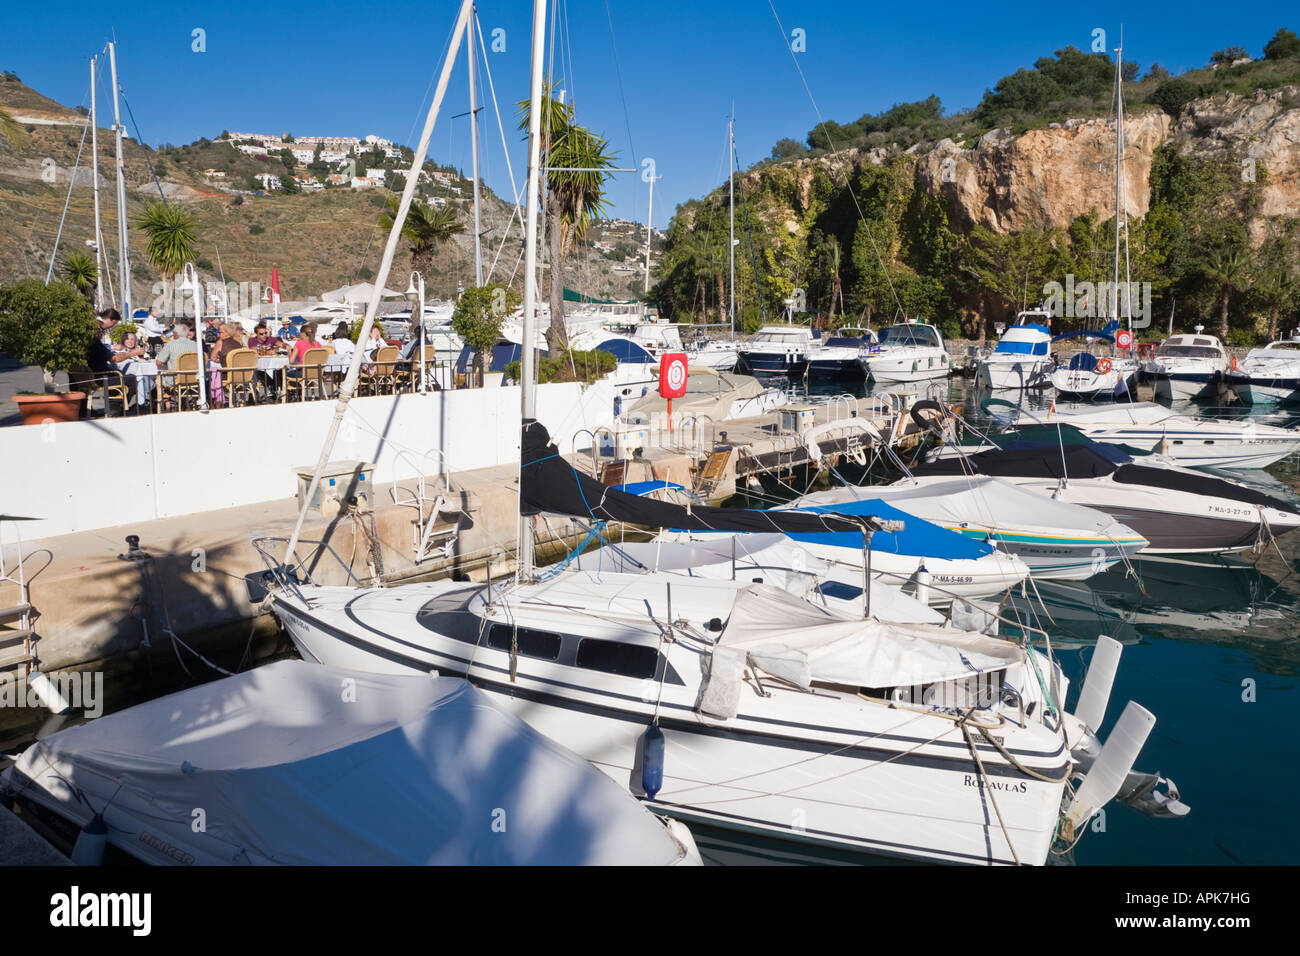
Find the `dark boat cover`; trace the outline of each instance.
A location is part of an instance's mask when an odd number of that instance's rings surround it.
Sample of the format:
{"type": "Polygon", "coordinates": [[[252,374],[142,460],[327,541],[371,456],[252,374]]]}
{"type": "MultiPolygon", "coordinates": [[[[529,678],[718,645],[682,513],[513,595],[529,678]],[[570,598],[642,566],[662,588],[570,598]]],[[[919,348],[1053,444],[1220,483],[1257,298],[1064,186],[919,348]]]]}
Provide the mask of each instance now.
{"type": "Polygon", "coordinates": [[[829,514],[706,507],[689,507],[629,494],[604,485],[599,481],[575,471],[560,455],[544,425],[534,420],[525,420],[522,428],[520,507],[521,513],[527,515],[549,512],[599,520],[692,531],[753,532],[804,534],[827,532],[861,532],[870,517],[850,518],[829,514]]]}

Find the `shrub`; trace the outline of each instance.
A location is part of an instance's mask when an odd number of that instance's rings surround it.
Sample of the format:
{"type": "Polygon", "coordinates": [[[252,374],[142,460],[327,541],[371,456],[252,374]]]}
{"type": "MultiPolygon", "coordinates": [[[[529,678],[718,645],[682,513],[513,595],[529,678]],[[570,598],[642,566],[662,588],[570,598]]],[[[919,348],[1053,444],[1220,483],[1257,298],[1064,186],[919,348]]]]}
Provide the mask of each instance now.
{"type": "Polygon", "coordinates": [[[1161,107],[1167,114],[1176,117],[1187,103],[1195,99],[1199,94],[1199,88],[1191,81],[1181,78],[1175,78],[1162,83],[1151,97],[1152,102],[1161,107]]]}
{"type": "Polygon", "coordinates": [[[72,284],[57,279],[46,286],[38,279],[27,279],[0,290],[0,350],[26,364],[41,366],[45,376],[45,391],[53,392],[55,374],[87,361],[90,348],[100,331],[90,303],[72,284]]]}

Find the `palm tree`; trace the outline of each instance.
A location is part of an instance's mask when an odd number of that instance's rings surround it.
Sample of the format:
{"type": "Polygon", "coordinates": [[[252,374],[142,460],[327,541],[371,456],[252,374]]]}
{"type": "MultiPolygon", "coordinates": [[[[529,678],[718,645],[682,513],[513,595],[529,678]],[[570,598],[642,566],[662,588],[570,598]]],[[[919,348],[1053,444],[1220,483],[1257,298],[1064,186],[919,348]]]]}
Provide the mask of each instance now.
{"type": "Polygon", "coordinates": [[[830,275],[831,289],[829,323],[833,325],[836,313],[835,308],[838,299],[841,314],[844,310],[841,279],[842,261],[842,247],[837,237],[831,236],[825,244],[825,252],[830,275]]]}
{"type": "MultiPolygon", "coordinates": [[[[437,208],[413,201],[403,225],[401,236],[413,244],[410,248],[412,268],[427,277],[430,273],[434,255],[438,247],[456,235],[464,232],[464,225],[458,221],[456,211],[449,206],[437,208]]],[[[382,229],[391,230],[399,205],[399,197],[390,195],[387,200],[389,209],[381,214],[379,220],[382,229]]]]}
{"type": "MultiPolygon", "coordinates": [[[[551,274],[550,297],[551,320],[547,335],[548,349],[554,354],[567,346],[567,334],[563,312],[563,263],[575,239],[583,238],[589,224],[603,217],[608,204],[604,196],[604,184],[611,176],[601,170],[612,168],[615,159],[604,138],[577,124],[572,103],[564,104],[552,95],[553,83],[543,89],[540,154],[547,171],[546,211],[551,274]]],[[[519,102],[520,128],[527,130],[531,103],[519,102]]]]}
{"type": "Polygon", "coordinates": [[[1229,329],[1228,312],[1231,293],[1242,286],[1247,277],[1248,259],[1245,253],[1238,245],[1221,245],[1211,252],[1203,264],[1202,269],[1207,278],[1221,284],[1219,338],[1226,343],[1229,329]]]}
{"type": "Polygon", "coordinates": [[[1282,311],[1290,308],[1300,296],[1300,277],[1284,262],[1274,262],[1266,269],[1255,287],[1255,291],[1267,308],[1269,315],[1269,341],[1277,340],[1279,317],[1282,311]]]}
{"type": "Polygon", "coordinates": [[[196,221],[193,213],[176,205],[169,205],[159,200],[153,200],[135,217],[134,226],[146,234],[147,238],[145,253],[151,264],[164,276],[174,275],[181,272],[187,262],[195,258],[196,237],[195,232],[196,221]]]}
{"type": "Polygon", "coordinates": [[[98,267],[94,258],[84,251],[72,251],[64,256],[62,268],[62,276],[76,287],[93,302],[99,279],[98,267]]]}

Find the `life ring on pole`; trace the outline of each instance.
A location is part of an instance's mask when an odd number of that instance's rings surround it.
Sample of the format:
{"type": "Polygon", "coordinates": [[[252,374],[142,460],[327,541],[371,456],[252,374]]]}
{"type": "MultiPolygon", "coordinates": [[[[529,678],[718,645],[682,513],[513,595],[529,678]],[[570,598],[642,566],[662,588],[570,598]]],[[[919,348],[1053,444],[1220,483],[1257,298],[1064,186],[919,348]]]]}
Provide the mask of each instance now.
{"type": "Polygon", "coordinates": [[[1109,358],[1104,358],[1099,359],[1096,365],[1096,371],[1100,374],[1108,374],[1112,369],[1112,364],[1109,358]]]}

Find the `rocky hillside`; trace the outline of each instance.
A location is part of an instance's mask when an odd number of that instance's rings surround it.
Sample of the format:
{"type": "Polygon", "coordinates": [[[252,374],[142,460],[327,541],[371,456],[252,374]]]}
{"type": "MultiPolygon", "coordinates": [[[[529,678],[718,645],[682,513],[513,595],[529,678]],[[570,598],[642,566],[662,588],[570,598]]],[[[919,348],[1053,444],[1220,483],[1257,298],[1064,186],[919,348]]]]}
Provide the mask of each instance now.
{"type": "MultiPolygon", "coordinates": [[[[741,178],[736,223],[748,223],[737,251],[738,309],[749,328],[799,306],[815,321],[888,321],[900,315],[937,320],[951,334],[982,335],[988,324],[1042,299],[1048,282],[1110,280],[1115,224],[1116,128],[1100,94],[1083,116],[979,129],[980,111],[940,119],[937,99],[894,107],[915,125],[879,133],[888,114],[809,133],[810,149],[787,140],[741,178]],[[824,145],[856,138],[862,145],[836,151],[824,145]]],[[[1182,83],[1194,93],[1226,83],[1228,72],[1197,71],[1201,86],[1181,78],[1135,82],[1125,120],[1124,206],[1128,220],[1133,282],[1151,283],[1152,334],[1166,327],[1171,311],[1178,328],[1202,322],[1244,346],[1300,320],[1300,84],[1279,81],[1300,74],[1300,57],[1280,62],[1237,63],[1236,87],[1256,76],[1266,88],[1214,91],[1179,102],[1159,93],[1182,83]]],[[[681,206],[671,224],[657,292],[665,313],[715,322],[724,316],[727,192],[723,189],[681,206]]],[[[1040,71],[1087,55],[1058,51],[1057,60],[1039,60],[1040,71]]]]}
{"type": "MultiPolygon", "coordinates": [[[[276,191],[260,195],[249,188],[248,177],[263,172],[286,173],[280,158],[248,157],[218,139],[155,150],[128,139],[124,147],[129,219],[160,194],[193,210],[197,219],[198,267],[202,279],[267,283],[272,265],[279,269],[283,298],[304,300],[347,283],[372,279],[387,235],[377,223],[390,192],[383,188],[356,190],[344,186],[291,195],[276,191]],[[217,179],[204,174],[210,168],[227,174],[217,179]]],[[[15,121],[0,128],[0,283],[27,276],[44,277],[76,170],[58,255],[84,249],[93,235],[91,148],[84,112],[67,108],[27,87],[10,73],[0,75],[0,105],[15,121]]],[[[466,229],[439,251],[427,281],[430,296],[446,297],[473,283],[471,183],[456,173],[451,181],[461,192],[447,199],[466,229]]],[[[520,281],[522,231],[512,207],[485,187],[482,192],[483,251],[486,275],[495,263],[494,281],[520,281]]],[[[640,286],[641,272],[614,271],[624,263],[589,247],[574,255],[569,284],[595,297],[624,297],[640,286]]],[[[107,251],[116,263],[116,210],[113,173],[114,145],[110,130],[98,130],[102,226],[107,251]]],[[[158,279],[144,256],[144,236],[130,232],[134,301],[147,302],[158,279]]],[[[387,284],[405,289],[410,263],[403,243],[387,284]]],[[[436,168],[436,156],[425,167],[436,168]]],[[[117,284],[115,264],[110,280],[117,284]]]]}

